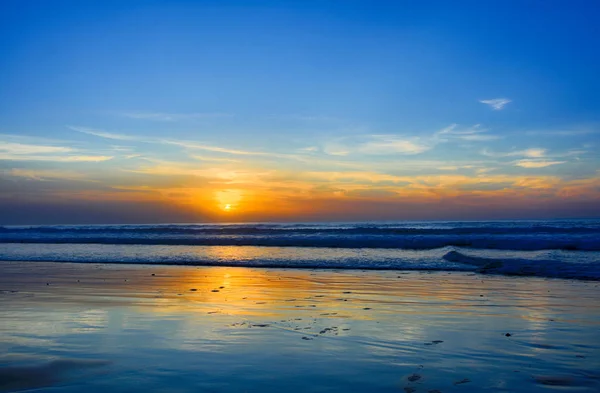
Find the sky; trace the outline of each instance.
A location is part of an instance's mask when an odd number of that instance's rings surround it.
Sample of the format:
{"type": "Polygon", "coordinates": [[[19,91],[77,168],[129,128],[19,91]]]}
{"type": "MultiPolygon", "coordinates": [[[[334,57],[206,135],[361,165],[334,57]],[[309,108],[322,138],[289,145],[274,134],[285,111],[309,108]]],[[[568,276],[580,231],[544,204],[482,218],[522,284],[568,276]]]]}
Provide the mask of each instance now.
{"type": "Polygon", "coordinates": [[[0,224],[54,224],[287,221],[430,220],[600,217],[600,3],[596,1],[357,1],[353,0],[251,1],[85,1],[3,0],[0,9],[0,224]]]}

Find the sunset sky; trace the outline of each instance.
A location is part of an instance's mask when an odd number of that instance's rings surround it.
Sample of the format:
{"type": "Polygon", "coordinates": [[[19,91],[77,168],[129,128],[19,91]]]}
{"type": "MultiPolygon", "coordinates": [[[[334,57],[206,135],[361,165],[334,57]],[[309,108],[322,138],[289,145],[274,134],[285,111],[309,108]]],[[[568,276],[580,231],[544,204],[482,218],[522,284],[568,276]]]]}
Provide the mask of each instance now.
{"type": "Polygon", "coordinates": [[[0,6],[0,224],[198,222],[435,219],[484,219],[600,217],[600,3],[596,1],[393,1],[30,1],[4,0],[0,6]]]}

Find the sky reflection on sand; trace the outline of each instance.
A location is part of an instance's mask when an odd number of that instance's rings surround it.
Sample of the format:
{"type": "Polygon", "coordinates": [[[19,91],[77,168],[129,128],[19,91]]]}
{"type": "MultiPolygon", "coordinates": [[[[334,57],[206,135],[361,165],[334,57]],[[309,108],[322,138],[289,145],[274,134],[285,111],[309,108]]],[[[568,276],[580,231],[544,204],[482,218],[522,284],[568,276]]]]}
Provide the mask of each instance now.
{"type": "Polygon", "coordinates": [[[106,391],[156,390],[177,392],[198,391],[401,391],[405,388],[448,391],[545,391],[553,386],[543,375],[565,376],[569,381],[563,389],[593,392],[600,388],[598,370],[600,366],[600,292],[595,282],[494,277],[459,273],[423,273],[257,269],[214,267],[121,266],[18,262],[1,264],[0,367],[28,367],[59,359],[89,359],[111,362],[99,370],[78,369],[47,385],[60,385],[62,391],[106,391]],[[407,378],[416,372],[421,378],[411,382],[407,378]],[[467,377],[471,382],[453,385],[467,377]]]}

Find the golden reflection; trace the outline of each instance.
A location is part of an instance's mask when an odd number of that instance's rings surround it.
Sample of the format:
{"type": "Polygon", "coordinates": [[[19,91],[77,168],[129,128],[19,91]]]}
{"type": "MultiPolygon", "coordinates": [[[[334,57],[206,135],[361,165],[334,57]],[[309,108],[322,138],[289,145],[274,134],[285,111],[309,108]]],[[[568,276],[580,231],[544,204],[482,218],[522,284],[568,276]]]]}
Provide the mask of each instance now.
{"type": "MultiPolygon", "coordinates": [[[[547,348],[554,321],[592,327],[598,324],[598,297],[591,283],[533,278],[509,278],[460,273],[328,271],[289,269],[261,269],[234,267],[222,267],[49,264],[31,262],[26,269],[22,264],[0,263],[6,275],[0,277],[0,287],[11,291],[2,310],[6,321],[0,331],[43,333],[47,334],[92,333],[104,327],[111,329],[145,329],[149,326],[167,327],[160,321],[180,321],[169,333],[180,338],[178,345],[194,347],[199,340],[228,341],[246,337],[227,330],[251,327],[269,327],[264,333],[292,332],[310,336],[333,335],[333,326],[340,335],[386,335],[388,340],[419,342],[439,338],[439,332],[429,327],[440,323],[445,329],[462,328],[465,322],[476,325],[468,328],[499,330],[498,335],[508,329],[519,329],[531,344],[530,354],[547,348]],[[19,319],[5,317],[17,312],[19,319]],[[38,314],[27,311],[37,308],[38,314]],[[502,327],[495,326],[502,319],[502,327]]],[[[215,257],[239,260],[250,257],[257,251],[236,247],[214,247],[215,257]]],[[[259,330],[254,329],[247,334],[257,335],[259,330]]],[[[10,337],[15,342],[21,339],[10,337]]]]}

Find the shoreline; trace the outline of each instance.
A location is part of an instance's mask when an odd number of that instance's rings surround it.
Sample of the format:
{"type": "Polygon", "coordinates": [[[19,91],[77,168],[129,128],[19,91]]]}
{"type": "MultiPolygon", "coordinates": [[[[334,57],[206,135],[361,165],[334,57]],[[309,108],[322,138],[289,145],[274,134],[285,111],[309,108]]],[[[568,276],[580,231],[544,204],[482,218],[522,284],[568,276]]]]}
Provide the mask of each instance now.
{"type": "Polygon", "coordinates": [[[492,259],[486,261],[482,258],[466,257],[473,260],[484,260],[478,265],[473,265],[469,267],[444,268],[436,267],[417,267],[413,268],[407,267],[399,268],[395,266],[371,266],[361,265],[356,267],[348,266],[330,266],[318,264],[291,265],[272,263],[264,264],[249,262],[202,262],[194,261],[189,263],[185,262],[176,262],[162,261],[153,263],[149,262],[113,261],[70,261],[48,260],[0,260],[0,264],[33,264],[38,263],[47,264],[107,265],[124,266],[170,267],[209,268],[216,268],[220,267],[228,268],[266,269],[312,271],[337,271],[360,272],[389,272],[402,274],[408,272],[428,274],[439,273],[459,273],[474,274],[483,277],[494,277],[498,276],[510,278],[531,278],[589,282],[594,283],[600,282],[600,277],[592,276],[567,276],[541,275],[537,272],[533,273],[506,271],[500,271],[498,265],[494,266],[497,261],[492,259]],[[491,267],[486,266],[488,263],[491,267]]]}

